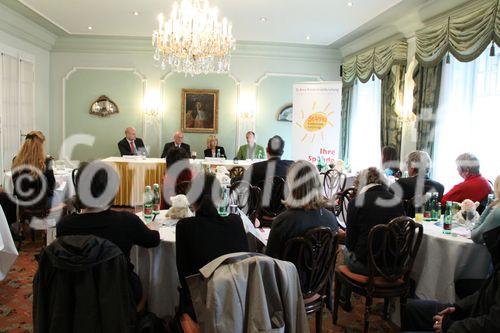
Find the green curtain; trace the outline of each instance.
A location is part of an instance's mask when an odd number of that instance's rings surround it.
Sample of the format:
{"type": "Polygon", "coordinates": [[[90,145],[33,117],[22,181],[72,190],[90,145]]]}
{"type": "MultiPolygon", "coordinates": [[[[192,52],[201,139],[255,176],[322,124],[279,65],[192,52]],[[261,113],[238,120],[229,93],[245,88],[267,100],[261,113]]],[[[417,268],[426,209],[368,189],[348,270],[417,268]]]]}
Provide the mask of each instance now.
{"type": "Polygon", "coordinates": [[[434,138],[436,117],[437,108],[439,103],[440,86],[441,84],[442,62],[440,62],[434,66],[428,67],[418,64],[413,74],[413,79],[415,83],[413,98],[414,96],[413,111],[417,118],[417,149],[427,151],[433,157],[434,138]]]}
{"type": "Polygon", "coordinates": [[[349,159],[348,153],[349,149],[349,134],[351,114],[352,106],[352,102],[353,86],[348,86],[344,85],[342,89],[341,117],[341,134],[340,153],[339,155],[346,163],[349,159]]]}
{"type": "Polygon", "coordinates": [[[493,41],[500,46],[500,0],[480,0],[472,2],[470,5],[463,7],[452,15],[441,19],[435,23],[427,26],[416,33],[416,57],[419,63],[424,66],[431,67],[438,65],[446,53],[449,52],[457,59],[462,62],[468,62],[477,58],[489,45],[493,41]]]}
{"type": "Polygon", "coordinates": [[[402,65],[394,65],[389,73],[382,79],[381,88],[382,92],[381,119],[381,146],[391,146],[397,149],[399,155],[401,151],[402,123],[400,117],[403,102],[404,86],[404,78],[406,71],[406,66],[402,65]]]}
{"type": "Polygon", "coordinates": [[[342,77],[344,85],[353,85],[357,77],[362,83],[366,83],[375,74],[379,79],[383,79],[391,70],[392,66],[396,64],[406,65],[407,61],[407,41],[393,41],[393,42],[372,48],[353,56],[347,58],[342,65],[342,77]]]}

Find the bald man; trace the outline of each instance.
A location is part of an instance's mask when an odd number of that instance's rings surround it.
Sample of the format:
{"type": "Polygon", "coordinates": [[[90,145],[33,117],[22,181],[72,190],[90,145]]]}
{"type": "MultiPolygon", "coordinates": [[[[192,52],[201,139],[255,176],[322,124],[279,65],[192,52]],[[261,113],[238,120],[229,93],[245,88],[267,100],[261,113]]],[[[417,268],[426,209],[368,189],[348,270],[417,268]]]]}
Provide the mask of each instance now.
{"type": "Polygon", "coordinates": [[[168,156],[168,152],[172,149],[177,147],[180,148],[184,149],[187,153],[188,156],[191,156],[190,146],[187,144],[183,143],[184,137],[184,133],[180,132],[182,131],[177,131],[176,133],[175,131],[173,138],[173,142],[166,143],[163,150],[161,157],[161,158],[165,158],[168,156]]]}
{"type": "Polygon", "coordinates": [[[144,151],[146,151],[145,146],[141,138],[136,138],[136,129],[132,127],[128,127],[125,131],[125,136],[122,140],[118,142],[118,148],[120,152],[121,156],[126,155],[140,155],[144,151]]]}

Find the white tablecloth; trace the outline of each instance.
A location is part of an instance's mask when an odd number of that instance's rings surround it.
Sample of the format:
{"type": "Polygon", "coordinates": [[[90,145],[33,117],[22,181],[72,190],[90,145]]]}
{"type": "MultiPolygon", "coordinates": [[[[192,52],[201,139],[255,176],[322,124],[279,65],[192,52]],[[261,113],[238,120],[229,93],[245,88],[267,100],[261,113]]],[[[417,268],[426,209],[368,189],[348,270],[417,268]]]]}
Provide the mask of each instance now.
{"type": "Polygon", "coordinates": [[[455,281],[461,279],[482,279],[486,278],[491,260],[489,253],[485,246],[476,244],[469,239],[462,236],[454,235],[446,235],[442,233],[442,227],[435,226],[434,222],[422,222],[424,227],[424,234],[422,242],[414,264],[412,275],[411,277],[417,281],[416,292],[416,296],[422,299],[435,300],[445,303],[455,303],[455,281]]]}
{"type": "MultiPolygon", "coordinates": [[[[176,262],[175,231],[175,226],[163,226],[159,229],[161,242],[159,246],[151,249],[147,249],[136,246],[133,247],[131,253],[131,262],[135,267],[135,271],[139,276],[143,287],[143,291],[147,297],[148,305],[148,310],[154,313],[161,318],[174,316],[176,307],[178,306],[179,296],[177,289],[180,284],[178,277],[176,262]]],[[[157,218],[158,222],[167,224],[175,222],[161,217],[164,216],[166,211],[161,211],[157,218]]],[[[142,218],[142,213],[136,214],[142,218]]]]}
{"type": "MultiPolygon", "coordinates": [[[[56,182],[56,186],[55,190],[60,193],[62,199],[72,197],[75,193],[75,188],[73,184],[72,177],[72,169],[67,169],[63,170],[54,170],[54,174],[56,182]]],[[[7,170],[4,175],[4,182],[3,186],[5,191],[8,193],[13,193],[13,189],[12,172],[7,170]]]]}
{"type": "Polygon", "coordinates": [[[15,261],[18,255],[17,249],[16,248],[3,210],[0,205],[0,282],[4,279],[15,261]]]}

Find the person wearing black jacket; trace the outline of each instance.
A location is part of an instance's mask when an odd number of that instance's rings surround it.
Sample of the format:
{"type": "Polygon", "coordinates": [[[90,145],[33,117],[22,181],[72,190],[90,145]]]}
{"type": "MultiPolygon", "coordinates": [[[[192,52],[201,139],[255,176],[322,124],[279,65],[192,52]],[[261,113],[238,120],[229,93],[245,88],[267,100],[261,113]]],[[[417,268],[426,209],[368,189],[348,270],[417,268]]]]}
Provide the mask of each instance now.
{"type": "Polygon", "coordinates": [[[218,157],[221,158],[226,158],[226,154],[224,148],[224,147],[218,145],[218,140],[216,136],[214,135],[209,135],[207,139],[207,149],[204,150],[204,157],[207,158],[214,158],[218,157]]]}
{"type": "MultiPolygon", "coordinates": [[[[74,214],[63,217],[56,227],[57,237],[72,235],[93,235],[110,241],[119,247],[125,256],[129,259],[131,249],[133,245],[149,248],[158,246],[160,242],[160,236],[158,231],[154,230],[157,225],[153,222],[146,226],[139,217],[134,214],[123,211],[115,211],[110,209],[110,205],[114,198],[110,198],[110,202],[102,202],[101,206],[97,207],[90,207],[85,204],[85,198],[80,197],[85,192],[80,186],[89,186],[91,195],[95,198],[100,197],[105,191],[108,184],[108,172],[117,172],[112,169],[105,169],[106,165],[101,162],[93,162],[92,164],[82,164],[78,170],[76,182],[77,200],[77,205],[82,209],[82,213],[78,214],[74,214]],[[80,178],[85,172],[90,165],[96,170],[95,175],[90,184],[80,184],[80,178]]],[[[139,303],[142,297],[142,286],[138,276],[133,271],[134,268],[130,260],[128,261],[130,282],[136,303],[139,303]]],[[[118,176],[116,174],[115,177],[111,176],[111,180],[118,176]]]]}
{"type": "Polygon", "coordinates": [[[184,140],[184,135],[185,134],[180,131],[178,131],[174,133],[174,141],[166,143],[161,154],[161,158],[166,158],[171,150],[175,148],[183,149],[188,157],[189,159],[191,156],[191,148],[188,144],[183,142],[184,140]]]}
{"type": "Polygon", "coordinates": [[[368,255],[368,236],[370,231],[374,226],[382,224],[387,224],[395,218],[405,215],[404,208],[387,186],[385,177],[377,168],[370,168],[360,172],[355,182],[355,186],[357,189],[356,197],[349,203],[347,214],[346,229],[346,238],[345,243],[346,247],[345,258],[345,263],[352,272],[364,275],[368,275],[367,259],[368,255]]]}
{"type": "Polygon", "coordinates": [[[43,333],[89,332],[124,333],[135,333],[136,317],[136,311],[128,280],[127,258],[119,248],[110,241],[90,235],[85,236],[66,236],[59,238],[41,252],[38,264],[38,269],[33,280],[33,324],[34,332],[43,333]]]}
{"type": "Polygon", "coordinates": [[[269,139],[266,150],[268,156],[268,160],[252,164],[250,168],[246,172],[246,174],[250,175],[250,181],[253,186],[259,186],[265,180],[271,180],[274,176],[279,177],[286,178],[289,167],[293,164],[293,161],[281,159],[284,151],[285,142],[280,136],[276,135],[269,139]]]}
{"type": "Polygon", "coordinates": [[[273,222],[266,249],[266,255],[282,260],[287,241],[295,237],[301,236],[308,230],[317,227],[328,227],[336,234],[339,228],[335,214],[325,208],[326,202],[322,193],[323,188],[317,167],[306,161],[302,160],[296,162],[290,167],[287,180],[288,188],[291,188],[285,201],[285,205],[287,209],[276,217],[273,222]]]}
{"type": "Polygon", "coordinates": [[[33,131],[27,134],[26,139],[12,163],[12,179],[14,187],[14,194],[20,202],[24,202],[25,205],[37,209],[50,208],[52,204],[52,200],[54,196],[54,190],[56,182],[52,166],[53,159],[45,154],[44,143],[46,138],[41,131],[33,131]]]}
{"type": "Polygon", "coordinates": [[[447,305],[432,301],[426,301],[420,300],[407,303],[404,319],[402,326],[402,331],[415,331],[457,333],[470,333],[474,332],[487,333],[495,333],[500,332],[500,227],[491,230],[483,235],[487,248],[491,255],[494,267],[494,271],[484,283],[479,291],[467,297],[460,300],[452,305],[447,305]]]}
{"type": "Polygon", "coordinates": [[[121,156],[126,155],[139,155],[144,152],[146,152],[146,148],[142,139],[136,137],[136,130],[132,127],[128,127],[125,131],[125,137],[118,142],[118,148],[120,152],[121,156]]]}
{"type": "Polygon", "coordinates": [[[198,270],[213,260],[225,254],[249,251],[247,238],[241,218],[237,215],[231,214],[226,217],[220,216],[212,198],[212,193],[219,193],[217,189],[221,190],[221,185],[214,175],[201,173],[193,180],[193,184],[199,184],[203,182],[203,190],[193,204],[195,211],[195,217],[181,219],[176,225],[176,260],[180,283],[182,287],[180,294],[180,312],[190,314],[194,319],[194,313],[187,284],[186,277],[198,273],[198,270]]]}
{"type": "Polygon", "coordinates": [[[190,145],[187,144],[183,142],[184,138],[184,134],[182,132],[178,131],[174,133],[173,141],[165,144],[161,155],[161,158],[169,158],[169,152],[175,148],[183,149],[186,153],[189,159],[191,156],[190,145]]]}
{"type": "Polygon", "coordinates": [[[415,217],[415,207],[421,207],[424,203],[424,195],[428,192],[438,192],[438,199],[440,202],[444,192],[444,186],[438,182],[433,180],[428,177],[429,171],[430,173],[431,161],[430,156],[425,151],[414,151],[408,155],[406,163],[409,176],[408,178],[401,178],[391,185],[391,190],[397,194],[402,193],[401,199],[410,203],[406,207],[406,216],[415,217]]]}

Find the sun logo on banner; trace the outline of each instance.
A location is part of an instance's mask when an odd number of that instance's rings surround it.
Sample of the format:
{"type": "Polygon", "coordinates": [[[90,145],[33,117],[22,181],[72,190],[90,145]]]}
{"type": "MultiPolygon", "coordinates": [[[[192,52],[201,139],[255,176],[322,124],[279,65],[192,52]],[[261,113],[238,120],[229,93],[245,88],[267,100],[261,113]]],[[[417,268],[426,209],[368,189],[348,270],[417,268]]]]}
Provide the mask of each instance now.
{"type": "Polygon", "coordinates": [[[330,102],[325,106],[322,111],[316,111],[318,102],[314,101],[311,108],[311,114],[307,118],[303,110],[300,111],[301,119],[302,124],[296,121],[295,125],[302,128],[306,131],[305,135],[301,139],[302,142],[308,140],[310,134],[311,136],[310,143],[314,142],[318,134],[321,136],[321,140],[324,141],[324,132],[327,126],[333,127],[334,126],[331,120],[328,119],[335,113],[333,111],[327,112],[330,107],[330,102]]]}

